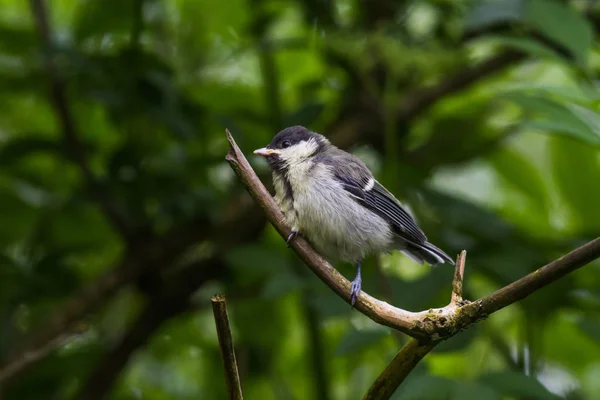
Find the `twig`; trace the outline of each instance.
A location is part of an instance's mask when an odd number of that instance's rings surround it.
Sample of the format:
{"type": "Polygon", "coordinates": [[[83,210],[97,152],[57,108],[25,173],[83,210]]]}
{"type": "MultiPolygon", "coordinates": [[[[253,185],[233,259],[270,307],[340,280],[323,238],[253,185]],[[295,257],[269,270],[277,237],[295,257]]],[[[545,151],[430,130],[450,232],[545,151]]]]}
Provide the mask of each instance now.
{"type": "Polygon", "coordinates": [[[207,233],[200,221],[193,221],[187,225],[174,228],[163,237],[150,240],[140,247],[125,255],[118,266],[78,292],[62,305],[48,320],[44,326],[39,329],[20,346],[5,362],[0,365],[0,370],[10,369],[11,373],[0,376],[0,384],[32,364],[32,363],[19,364],[19,360],[23,354],[36,352],[43,348],[67,331],[78,321],[82,320],[85,315],[95,310],[110,296],[124,286],[133,282],[144,272],[151,271],[170,264],[193,243],[203,238],[207,233]]]}
{"type": "Polygon", "coordinates": [[[225,297],[222,295],[214,295],[211,299],[218,337],[221,353],[224,365],[226,382],[228,392],[230,400],[242,400],[243,398],[238,370],[227,311],[225,297]]]}
{"type": "Polygon", "coordinates": [[[414,118],[437,101],[449,94],[457,92],[473,84],[481,79],[494,73],[514,63],[525,59],[525,55],[517,51],[505,51],[473,66],[464,68],[442,80],[437,84],[430,87],[420,88],[408,94],[400,105],[398,112],[398,118],[402,120],[408,120],[414,118]]]}
{"type": "Polygon", "coordinates": [[[63,78],[60,73],[60,69],[56,63],[53,55],[54,49],[54,44],[45,4],[45,0],[30,0],[30,5],[44,53],[44,65],[51,82],[51,102],[57,114],[62,127],[66,146],[72,159],[78,166],[85,180],[90,187],[101,209],[115,230],[121,234],[126,240],[130,240],[132,234],[130,225],[126,218],[115,203],[108,196],[108,189],[97,180],[90,167],[84,147],[79,140],[75,122],[69,107],[66,95],[66,86],[63,78]]]}
{"type": "Polygon", "coordinates": [[[466,257],[466,252],[464,249],[459,255],[455,264],[455,272],[454,277],[452,283],[452,291],[451,304],[455,306],[459,306],[462,301],[463,285],[464,273],[466,257]]]}
{"type": "MultiPolygon", "coordinates": [[[[600,237],[563,257],[484,298],[468,304],[457,307],[451,304],[446,307],[418,312],[411,312],[389,305],[362,292],[356,304],[356,309],[376,322],[398,330],[423,341],[435,341],[450,337],[493,312],[505,307],[533,293],[540,288],[579,268],[600,256],[600,237]]],[[[290,231],[283,221],[283,216],[272,197],[256,175],[230,133],[226,131],[230,147],[226,159],[244,184],[251,195],[265,212],[268,220],[285,240],[290,231]]],[[[292,248],[315,274],[339,296],[349,302],[350,282],[328,263],[300,236],[290,243],[292,248]]]]}
{"type": "Polygon", "coordinates": [[[10,377],[16,374],[30,365],[36,363],[44,358],[55,349],[63,345],[75,335],[83,333],[86,329],[85,326],[76,326],[69,331],[64,333],[43,345],[43,346],[21,353],[19,358],[16,359],[13,363],[9,364],[2,368],[0,368],[0,382],[6,381],[10,377]]]}
{"type": "Polygon", "coordinates": [[[437,343],[433,342],[422,343],[416,339],[410,339],[402,348],[393,360],[376,380],[363,398],[363,400],[376,400],[389,399],[395,391],[423,357],[433,349],[437,343]]]}

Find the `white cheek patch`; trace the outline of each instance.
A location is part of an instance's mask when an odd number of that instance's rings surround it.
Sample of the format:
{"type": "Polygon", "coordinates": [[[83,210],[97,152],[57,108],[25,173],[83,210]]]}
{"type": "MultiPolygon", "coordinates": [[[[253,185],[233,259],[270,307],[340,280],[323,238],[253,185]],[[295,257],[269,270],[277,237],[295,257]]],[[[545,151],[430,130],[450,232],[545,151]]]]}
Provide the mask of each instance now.
{"type": "Polygon", "coordinates": [[[280,150],[280,156],[289,166],[293,166],[298,164],[304,161],[315,153],[318,148],[318,145],[315,140],[312,138],[307,141],[302,141],[290,147],[280,150]]]}

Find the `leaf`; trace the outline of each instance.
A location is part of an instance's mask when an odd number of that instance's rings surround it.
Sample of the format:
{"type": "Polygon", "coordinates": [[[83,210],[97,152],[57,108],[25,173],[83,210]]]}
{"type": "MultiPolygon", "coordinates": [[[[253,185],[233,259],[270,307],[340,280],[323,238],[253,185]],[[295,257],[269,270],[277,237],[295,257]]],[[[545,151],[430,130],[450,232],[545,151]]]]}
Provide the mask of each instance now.
{"type": "Polygon", "coordinates": [[[564,58],[560,53],[534,39],[527,37],[496,36],[490,36],[490,40],[495,44],[520,50],[531,55],[540,57],[542,58],[557,59],[563,60],[564,58]]]}
{"type": "Polygon", "coordinates": [[[522,373],[514,371],[501,371],[483,376],[477,381],[487,386],[502,394],[514,396],[519,398],[524,397],[530,397],[539,400],[558,400],[558,397],[550,392],[535,378],[527,376],[522,373]]]}
{"type": "Polygon", "coordinates": [[[525,16],[528,22],[548,38],[562,45],[569,50],[579,65],[585,65],[592,45],[593,37],[593,30],[588,20],[571,7],[555,0],[530,0],[526,2],[525,16]]]}
{"type": "Polygon", "coordinates": [[[351,330],[343,336],[335,352],[336,355],[343,356],[361,351],[371,346],[375,345],[385,338],[389,336],[389,331],[381,329],[373,330],[351,330]]]}
{"type": "Polygon", "coordinates": [[[566,217],[570,217],[569,221],[571,229],[597,231],[600,227],[600,185],[591,182],[600,182],[600,166],[598,162],[598,150],[579,142],[555,137],[550,144],[551,166],[555,184],[564,200],[569,206],[566,217]]]}
{"type": "Polygon", "coordinates": [[[498,392],[491,388],[482,384],[477,382],[462,381],[457,383],[454,391],[452,395],[452,400],[500,400],[501,396],[498,392]]]}
{"type": "Polygon", "coordinates": [[[289,126],[296,125],[311,126],[323,112],[325,108],[324,104],[320,103],[307,103],[302,105],[299,109],[285,116],[285,120],[284,125],[289,126]]]}
{"type": "Polygon", "coordinates": [[[139,1],[135,0],[84,0],[77,3],[78,13],[74,30],[76,38],[81,41],[95,35],[105,35],[108,33],[128,33],[131,31],[136,7],[143,7],[146,0],[139,1]]]}
{"type": "Polygon", "coordinates": [[[456,387],[456,382],[447,378],[425,374],[409,376],[405,382],[396,392],[391,399],[395,400],[437,400],[450,398],[456,387]]]}
{"type": "Polygon", "coordinates": [[[579,326],[581,330],[587,334],[590,338],[594,340],[595,343],[600,344],[600,321],[591,318],[586,316],[579,322],[579,326]]]}
{"type": "Polygon", "coordinates": [[[491,154],[489,160],[494,167],[496,172],[507,186],[510,186],[529,197],[536,205],[540,207],[542,212],[547,213],[548,209],[548,194],[542,177],[539,171],[521,154],[515,150],[510,148],[504,147],[491,154]]]}
{"type": "Polygon", "coordinates": [[[36,153],[43,153],[47,152],[59,154],[63,154],[63,148],[60,143],[55,140],[39,137],[34,137],[27,135],[26,137],[13,139],[0,148],[0,166],[4,166],[13,164],[21,160],[26,157],[36,153]]]}
{"type": "Polygon", "coordinates": [[[261,296],[267,299],[273,300],[288,294],[291,292],[299,290],[306,287],[306,283],[301,276],[298,276],[290,271],[285,269],[273,274],[269,274],[269,277],[261,292],[261,296]]]}
{"type": "Polygon", "coordinates": [[[531,111],[538,114],[537,120],[527,120],[521,123],[522,127],[544,131],[550,133],[566,135],[587,143],[598,145],[600,144],[600,128],[593,123],[596,119],[600,119],[600,117],[593,111],[579,106],[572,103],[560,103],[551,99],[539,96],[520,93],[508,93],[502,96],[519,104],[527,111],[531,111]]]}
{"type": "Polygon", "coordinates": [[[466,30],[480,30],[488,26],[506,22],[520,20],[524,14],[524,5],[522,0],[493,0],[489,1],[477,2],[475,7],[471,9],[467,17],[466,26],[466,30]]]}

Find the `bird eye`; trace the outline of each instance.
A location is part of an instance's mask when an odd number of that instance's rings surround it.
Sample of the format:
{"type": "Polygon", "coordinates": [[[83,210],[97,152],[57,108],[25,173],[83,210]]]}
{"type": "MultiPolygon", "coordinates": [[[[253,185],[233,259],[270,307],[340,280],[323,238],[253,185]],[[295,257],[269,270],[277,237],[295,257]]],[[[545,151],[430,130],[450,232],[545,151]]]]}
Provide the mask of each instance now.
{"type": "Polygon", "coordinates": [[[281,148],[286,148],[291,146],[291,142],[287,140],[286,140],[284,141],[283,141],[281,145],[283,147],[281,148]]]}

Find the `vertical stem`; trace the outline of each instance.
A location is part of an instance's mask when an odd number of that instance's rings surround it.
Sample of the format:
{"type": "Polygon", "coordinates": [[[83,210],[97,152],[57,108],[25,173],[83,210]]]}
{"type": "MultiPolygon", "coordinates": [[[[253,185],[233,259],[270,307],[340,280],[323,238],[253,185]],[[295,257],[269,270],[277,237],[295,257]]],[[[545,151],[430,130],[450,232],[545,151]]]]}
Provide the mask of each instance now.
{"type": "Polygon", "coordinates": [[[309,304],[308,299],[310,295],[309,291],[304,291],[301,302],[306,321],[309,341],[310,363],[310,368],[313,374],[315,390],[315,399],[320,400],[330,400],[329,396],[328,377],[326,369],[325,348],[322,335],[319,328],[319,317],[315,309],[309,304]]]}
{"type": "Polygon", "coordinates": [[[400,351],[392,361],[385,369],[369,389],[363,400],[386,400],[390,398],[399,386],[426,354],[434,348],[437,343],[433,342],[423,343],[415,339],[410,339],[401,349],[400,351]]]}
{"type": "Polygon", "coordinates": [[[460,254],[458,255],[455,266],[455,272],[454,277],[452,283],[452,289],[451,304],[457,306],[462,301],[464,273],[466,257],[466,251],[462,250],[460,254]]]}
{"type": "Polygon", "coordinates": [[[238,370],[230,327],[229,320],[227,313],[226,303],[224,295],[214,295],[211,299],[221,353],[224,365],[225,372],[226,384],[230,400],[242,400],[243,398],[238,370]]]}

